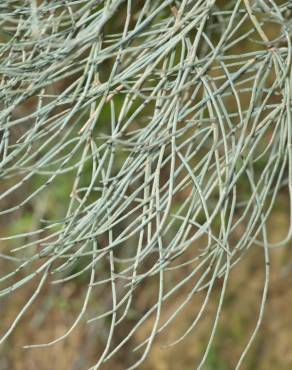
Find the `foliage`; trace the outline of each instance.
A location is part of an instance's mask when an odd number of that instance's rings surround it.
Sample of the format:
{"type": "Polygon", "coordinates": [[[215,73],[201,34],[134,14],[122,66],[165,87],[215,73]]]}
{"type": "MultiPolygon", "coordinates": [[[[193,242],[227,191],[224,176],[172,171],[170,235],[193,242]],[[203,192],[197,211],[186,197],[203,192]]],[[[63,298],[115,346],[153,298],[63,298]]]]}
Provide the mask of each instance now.
{"type": "Polygon", "coordinates": [[[24,232],[1,237],[10,250],[0,255],[6,261],[13,261],[13,268],[1,277],[2,297],[38,279],[37,288],[2,338],[3,343],[46,284],[65,284],[72,280],[87,277],[84,299],[79,315],[65,334],[49,343],[29,346],[49,346],[67,337],[86,316],[98,294],[105,299],[103,310],[90,320],[109,320],[108,334],[105,349],[92,369],[97,369],[119,351],[150,321],[152,325],[147,337],[136,350],[142,355],[129,369],[138,367],[150,351],[153,340],[170,325],[198,291],[205,294],[201,308],[185,333],[173,343],[179,342],[194,329],[205,311],[212,292],[219,292],[217,313],[199,369],[206,363],[219,320],[230,272],[252,246],[261,246],[266,277],[257,325],[237,364],[239,369],[261,323],[269,281],[269,248],[285,244],[291,237],[292,224],[285,239],[275,245],[269,244],[266,224],[281,188],[288,189],[291,209],[292,182],[291,61],[291,1],[213,0],[135,0],[21,1],[7,0],[0,3],[0,67],[1,79],[0,120],[1,216],[3,222],[35,212],[35,224],[29,222],[24,232]],[[191,289],[165,322],[160,319],[168,301],[173,299],[191,284],[191,289]],[[137,292],[150,290],[156,302],[141,314],[137,307],[137,292]],[[118,344],[115,340],[115,329],[130,316],[132,326],[118,344]],[[40,210],[34,203],[44,204],[46,198],[48,203],[40,210]],[[57,193],[61,185],[66,190],[57,193]]]}

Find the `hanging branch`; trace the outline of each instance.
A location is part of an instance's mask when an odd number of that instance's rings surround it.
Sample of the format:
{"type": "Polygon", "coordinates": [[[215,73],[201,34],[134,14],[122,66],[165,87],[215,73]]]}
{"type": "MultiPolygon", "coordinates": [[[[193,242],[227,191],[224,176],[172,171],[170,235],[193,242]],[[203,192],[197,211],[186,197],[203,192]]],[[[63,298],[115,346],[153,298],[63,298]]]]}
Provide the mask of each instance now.
{"type": "Polygon", "coordinates": [[[217,310],[209,340],[198,369],[204,365],[216,332],[231,271],[252,247],[261,246],[265,268],[265,282],[257,325],[238,363],[238,369],[260,326],[266,301],[269,278],[269,249],[284,244],[291,239],[292,221],[286,239],[272,246],[267,237],[267,222],[281,188],[287,187],[292,207],[291,34],[291,2],[230,0],[221,5],[215,0],[146,0],[10,1],[0,3],[0,130],[1,222],[14,217],[22,217],[24,210],[53,196],[57,184],[70,181],[71,191],[63,195],[61,216],[43,209],[42,214],[37,214],[35,226],[20,234],[1,235],[1,241],[9,250],[1,251],[0,258],[12,268],[1,276],[1,298],[38,280],[37,289],[1,338],[3,343],[46,284],[64,285],[82,275],[88,279],[80,312],[72,325],[62,336],[44,344],[32,344],[27,347],[49,346],[65,338],[84,320],[98,294],[106,302],[90,321],[109,319],[108,335],[103,352],[92,369],[97,369],[114,356],[150,321],[152,328],[143,342],[135,349],[140,357],[129,369],[137,368],[147,356],[156,337],[164,332],[199,291],[205,295],[201,308],[188,329],[169,345],[180,342],[196,327],[207,307],[211,294],[219,294],[217,310]],[[137,308],[137,295],[149,285],[155,286],[153,301],[142,315],[137,308]],[[115,339],[115,333],[120,324],[129,319],[134,310],[137,318],[118,344],[115,339]],[[164,314],[166,305],[191,285],[191,289],[167,319],[164,314]],[[276,35],[268,30],[275,24],[276,35]],[[223,282],[218,290],[218,278],[223,282]]]}

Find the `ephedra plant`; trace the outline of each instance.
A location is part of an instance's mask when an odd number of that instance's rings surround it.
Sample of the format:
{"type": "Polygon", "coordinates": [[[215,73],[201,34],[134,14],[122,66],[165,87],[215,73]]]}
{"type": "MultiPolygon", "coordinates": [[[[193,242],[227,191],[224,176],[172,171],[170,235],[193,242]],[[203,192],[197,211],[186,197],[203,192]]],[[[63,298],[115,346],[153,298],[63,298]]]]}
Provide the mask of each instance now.
{"type": "Polygon", "coordinates": [[[172,343],[180,342],[199,325],[213,294],[217,297],[217,309],[204,352],[196,368],[202,369],[214,340],[231,273],[253,247],[261,251],[265,278],[257,324],[235,367],[240,367],[261,324],[269,285],[269,249],[285,245],[291,239],[292,223],[285,239],[275,245],[269,242],[267,222],[281,190],[287,189],[291,211],[292,181],[292,81],[291,58],[292,10],[291,1],[261,0],[22,0],[2,0],[0,6],[0,142],[1,258],[3,267],[0,294],[3,300],[29,285],[34,287],[33,293],[1,335],[1,343],[5,341],[22,318],[38,300],[43,290],[53,294],[55,285],[64,286],[82,278],[82,303],[76,319],[63,335],[47,343],[27,343],[29,347],[50,346],[74,334],[74,329],[86,321],[106,322],[107,333],[104,346],[91,369],[97,369],[121,352],[135,351],[137,357],[129,369],[138,368],[150,351],[153,343],[176,320],[182,320],[180,313],[196,294],[203,294],[202,304],[185,332],[172,343]],[[22,219],[27,212],[33,214],[35,222],[19,233],[4,226],[22,219]],[[136,298],[150,286],[153,299],[145,311],[139,311],[136,298]],[[57,213],[45,199],[53,199],[60,186],[66,184],[58,202],[57,213]],[[132,339],[138,331],[145,338],[131,349],[132,339]],[[178,296],[183,297],[172,312],[164,310],[178,296]],[[115,339],[116,330],[127,321],[122,338],[115,339]]]}

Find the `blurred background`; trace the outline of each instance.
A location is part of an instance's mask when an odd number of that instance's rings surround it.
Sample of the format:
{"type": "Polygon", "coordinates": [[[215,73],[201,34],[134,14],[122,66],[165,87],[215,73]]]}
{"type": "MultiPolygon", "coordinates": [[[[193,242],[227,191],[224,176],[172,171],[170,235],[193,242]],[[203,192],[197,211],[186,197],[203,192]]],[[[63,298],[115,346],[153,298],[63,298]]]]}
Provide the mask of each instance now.
{"type": "MultiPolygon", "coordinates": [[[[84,292],[83,287],[84,281],[76,279],[71,283],[57,288],[55,294],[47,295],[46,288],[41,294],[37,302],[25,316],[8,340],[1,347],[0,370],[50,370],[54,369],[67,370],[82,370],[93,364],[104,347],[105,334],[104,329],[95,323],[79,325],[67,339],[49,348],[25,350],[21,347],[29,343],[41,343],[63,334],[79,312],[84,292]]],[[[257,321],[264,279],[262,253],[259,248],[254,248],[231,273],[230,286],[224,303],[222,317],[215,341],[204,370],[229,370],[233,369],[257,321]]],[[[255,342],[244,363],[243,369],[254,370],[292,370],[292,317],[291,313],[292,301],[292,255],[291,244],[271,252],[271,283],[263,323],[255,342]]],[[[196,311],[196,302],[201,303],[201,296],[196,296],[191,305],[187,306],[182,315],[171,327],[155,341],[149,356],[140,368],[144,370],[159,370],[194,369],[205,347],[217,306],[217,297],[212,297],[206,313],[195,331],[182,342],[173,347],[161,348],[183,332],[191,322],[196,311]]],[[[285,236],[289,223],[288,194],[282,193],[268,228],[271,241],[275,242],[285,236]]],[[[6,328],[35,289],[30,285],[6,298],[0,306],[1,328],[6,328]]],[[[126,349],[104,369],[123,369],[132,363],[132,356],[126,349]]],[[[149,287],[139,293],[139,304],[141,311],[151,303],[151,291],[149,287]]],[[[171,313],[179,301],[168,303],[168,309],[171,313]]],[[[105,297],[96,297],[96,305],[104,304],[105,297]]],[[[24,225],[20,222],[12,226],[22,229],[29,220],[23,220],[24,225]]],[[[121,338],[126,327],[121,326],[119,330],[121,338]]],[[[4,228],[12,227],[7,224],[0,227],[4,228]]],[[[168,312],[164,311],[165,317],[168,317],[168,312]]],[[[5,269],[2,261],[1,270],[5,269]]],[[[137,343],[142,338],[136,337],[137,343]]]]}

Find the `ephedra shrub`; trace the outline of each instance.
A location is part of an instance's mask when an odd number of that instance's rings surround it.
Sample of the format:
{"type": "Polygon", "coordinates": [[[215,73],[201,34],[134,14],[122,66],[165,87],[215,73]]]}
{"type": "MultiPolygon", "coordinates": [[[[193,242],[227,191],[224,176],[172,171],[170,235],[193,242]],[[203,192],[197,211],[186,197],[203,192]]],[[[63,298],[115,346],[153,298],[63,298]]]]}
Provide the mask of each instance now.
{"type": "Polygon", "coordinates": [[[292,180],[292,153],[291,2],[271,0],[78,0],[27,0],[23,1],[3,0],[0,5],[0,37],[1,109],[0,116],[1,234],[3,270],[1,278],[1,298],[11,295],[29,285],[35,287],[32,296],[22,307],[2,336],[3,343],[45,289],[48,294],[54,294],[53,286],[82,281],[83,301],[76,319],[64,334],[48,343],[32,344],[32,347],[49,346],[73,335],[75,327],[88,320],[106,321],[107,334],[104,347],[92,368],[97,369],[121,351],[130,352],[135,349],[137,356],[129,369],[138,368],[151,349],[153,341],[176,320],[183,320],[180,314],[197,293],[203,293],[202,305],[185,332],[174,343],[181,341],[196,328],[207,308],[211,295],[217,295],[217,309],[207,344],[197,368],[203,367],[215,336],[231,272],[252,247],[261,250],[265,279],[257,324],[236,365],[239,368],[260,326],[266,301],[269,281],[269,248],[284,245],[291,237],[292,225],[285,239],[275,245],[269,242],[267,222],[281,189],[288,189],[291,210],[292,180]],[[151,286],[152,298],[146,310],[140,312],[137,297],[151,286]],[[24,231],[12,227],[29,214],[34,216],[33,223],[23,221],[24,231]],[[129,322],[118,341],[115,333],[125,320],[129,322]],[[178,295],[180,299],[172,312],[164,310],[178,295]],[[132,348],[132,337],[141,332],[142,342],[132,348]]]}

